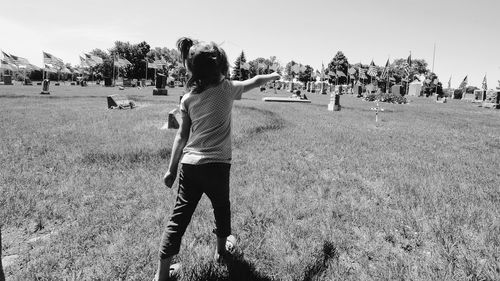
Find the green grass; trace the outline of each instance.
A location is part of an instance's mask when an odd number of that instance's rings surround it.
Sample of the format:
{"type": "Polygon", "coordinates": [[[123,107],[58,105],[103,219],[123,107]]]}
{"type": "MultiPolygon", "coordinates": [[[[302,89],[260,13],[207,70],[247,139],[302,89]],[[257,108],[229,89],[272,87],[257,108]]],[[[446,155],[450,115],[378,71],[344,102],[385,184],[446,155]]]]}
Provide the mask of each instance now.
{"type": "MultiPolygon", "coordinates": [[[[184,264],[181,280],[467,280],[500,280],[500,111],[484,109],[471,104],[453,100],[445,104],[436,104],[433,99],[413,98],[409,105],[380,104],[386,110],[379,114],[379,123],[375,124],[374,104],[346,95],[341,97],[342,111],[327,112],[328,96],[308,94],[312,104],[263,103],[261,99],[265,95],[255,90],[236,103],[233,115],[233,163],[231,175],[232,231],[238,239],[238,253],[229,267],[219,266],[212,261],[215,244],[213,215],[208,198],[202,199],[184,236],[180,254],[175,258],[184,264]]],[[[0,127],[1,137],[0,214],[4,256],[19,255],[4,268],[7,280],[150,280],[154,274],[159,240],[175,200],[176,188],[166,189],[160,181],[167,167],[175,131],[158,130],[166,122],[168,112],[177,105],[181,89],[169,89],[170,96],[152,96],[152,88],[120,91],[116,88],[51,86],[51,96],[39,96],[40,87],[0,86],[0,127]],[[107,110],[105,97],[110,94],[126,94],[140,106],[132,110],[107,110]]]]}

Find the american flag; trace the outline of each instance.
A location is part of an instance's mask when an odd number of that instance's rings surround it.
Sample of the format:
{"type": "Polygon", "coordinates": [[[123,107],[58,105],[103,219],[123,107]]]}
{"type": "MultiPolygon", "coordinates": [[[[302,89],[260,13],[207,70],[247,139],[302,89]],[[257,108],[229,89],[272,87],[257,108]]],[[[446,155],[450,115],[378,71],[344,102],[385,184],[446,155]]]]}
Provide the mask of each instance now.
{"type": "Polygon", "coordinates": [[[11,59],[15,62],[13,63],[19,66],[21,65],[24,66],[30,65],[30,63],[27,59],[10,54],[11,59]]]}
{"type": "Polygon", "coordinates": [[[382,72],[381,77],[382,79],[386,79],[388,77],[389,73],[389,59],[388,59],[384,68],[382,72]]]}
{"type": "Polygon", "coordinates": [[[85,53],[85,57],[87,58],[87,61],[92,60],[90,61],[95,62],[91,64],[94,64],[95,63],[95,65],[104,63],[102,58],[95,55],[85,53]]]}
{"type": "Polygon", "coordinates": [[[154,62],[151,62],[147,61],[148,68],[153,69],[161,69],[161,67],[154,62]]]}
{"type": "Polygon", "coordinates": [[[8,54],[2,51],[3,57],[4,57],[4,61],[11,64],[15,64],[15,62],[11,55],[8,54]]]}
{"type": "Polygon", "coordinates": [[[487,89],[487,79],[485,74],[482,84],[482,89],[486,91],[487,89]]]}
{"type": "Polygon", "coordinates": [[[128,59],[122,58],[118,55],[116,55],[114,61],[115,66],[121,67],[125,67],[127,66],[132,64],[127,60],[128,59]]]}
{"type": "Polygon", "coordinates": [[[468,83],[468,77],[467,75],[461,83],[459,87],[459,89],[462,89],[466,87],[468,83]]]}
{"type": "Polygon", "coordinates": [[[372,61],[367,72],[368,75],[374,77],[378,74],[377,73],[374,62],[372,61]]]}
{"type": "Polygon", "coordinates": [[[250,68],[250,64],[246,62],[241,62],[240,67],[242,69],[249,70],[250,68]]]}
{"type": "Polygon", "coordinates": [[[365,70],[363,68],[359,68],[358,73],[359,71],[359,78],[362,79],[367,79],[367,77],[365,73],[365,70]]]}
{"type": "Polygon", "coordinates": [[[340,77],[346,77],[345,73],[340,70],[337,70],[336,73],[337,76],[340,77]]]}
{"type": "Polygon", "coordinates": [[[6,60],[0,59],[0,69],[4,69],[14,71],[15,69],[15,65],[14,65],[8,61],[6,60]]]}
{"type": "Polygon", "coordinates": [[[404,70],[407,77],[410,75],[410,69],[412,64],[411,61],[411,54],[410,54],[406,61],[403,65],[403,70],[404,70]]]}
{"type": "Polygon", "coordinates": [[[44,64],[50,64],[55,66],[62,67],[64,66],[64,61],[48,53],[44,52],[43,53],[43,58],[44,64]]]}

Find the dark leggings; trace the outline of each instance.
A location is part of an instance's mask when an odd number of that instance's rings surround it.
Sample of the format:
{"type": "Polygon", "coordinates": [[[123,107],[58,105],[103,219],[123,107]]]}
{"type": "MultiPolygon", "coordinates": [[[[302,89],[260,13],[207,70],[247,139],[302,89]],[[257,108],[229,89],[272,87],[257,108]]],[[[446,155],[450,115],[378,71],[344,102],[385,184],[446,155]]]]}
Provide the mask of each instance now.
{"type": "Polygon", "coordinates": [[[173,213],[162,236],[159,253],[161,259],[175,255],[179,252],[182,238],[191,219],[193,213],[204,192],[211,201],[214,211],[217,237],[226,237],[231,234],[230,211],[229,189],[230,167],[232,165],[225,163],[208,163],[199,165],[182,164],[179,173],[179,184],[178,193],[173,213]]]}

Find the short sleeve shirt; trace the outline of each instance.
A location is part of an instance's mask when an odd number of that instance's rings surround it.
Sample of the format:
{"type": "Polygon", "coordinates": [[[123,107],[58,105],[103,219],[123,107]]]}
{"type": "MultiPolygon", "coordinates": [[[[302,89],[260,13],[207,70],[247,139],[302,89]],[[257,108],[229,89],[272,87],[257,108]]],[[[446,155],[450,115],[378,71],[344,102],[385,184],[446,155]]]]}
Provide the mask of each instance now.
{"type": "Polygon", "coordinates": [[[187,143],[183,151],[183,155],[181,163],[187,164],[224,163],[231,163],[232,154],[231,141],[231,118],[233,101],[241,99],[243,91],[243,86],[241,82],[224,80],[219,85],[210,88],[200,93],[189,93],[183,96],[181,100],[180,109],[182,114],[187,114],[191,121],[190,135],[187,143]]]}

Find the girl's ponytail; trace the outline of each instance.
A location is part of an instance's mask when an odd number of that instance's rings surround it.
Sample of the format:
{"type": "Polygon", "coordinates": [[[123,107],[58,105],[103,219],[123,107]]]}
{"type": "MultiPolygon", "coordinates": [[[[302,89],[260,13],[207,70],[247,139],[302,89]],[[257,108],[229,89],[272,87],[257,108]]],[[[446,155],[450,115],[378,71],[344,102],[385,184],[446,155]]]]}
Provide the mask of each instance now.
{"type": "Polygon", "coordinates": [[[195,41],[192,39],[187,37],[183,37],[177,40],[177,48],[179,51],[181,55],[181,59],[184,65],[188,57],[190,48],[195,44],[195,41]]]}

